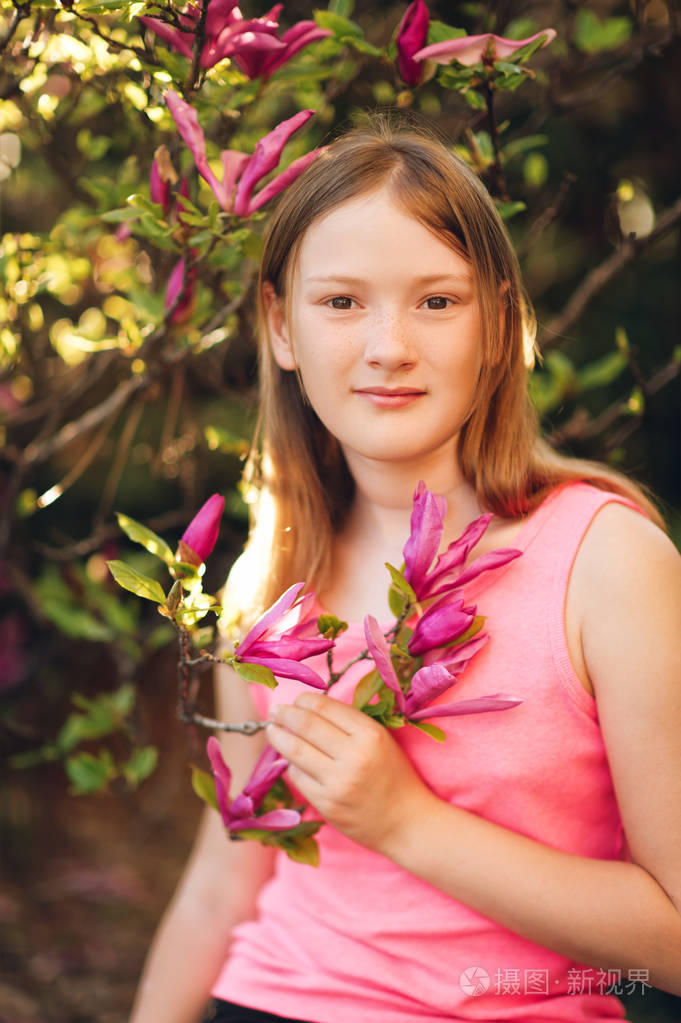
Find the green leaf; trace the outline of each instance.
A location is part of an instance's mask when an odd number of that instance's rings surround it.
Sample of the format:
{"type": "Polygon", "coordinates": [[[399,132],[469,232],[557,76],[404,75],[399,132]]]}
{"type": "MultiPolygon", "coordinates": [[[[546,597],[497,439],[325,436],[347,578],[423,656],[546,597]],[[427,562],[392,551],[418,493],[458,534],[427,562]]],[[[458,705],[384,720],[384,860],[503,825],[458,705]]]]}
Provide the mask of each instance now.
{"type": "Polygon", "coordinates": [[[601,358],[585,366],[578,371],[579,390],[587,390],[607,385],[613,382],[628,365],[628,358],[620,351],[613,351],[601,358]]]}
{"type": "Polygon", "coordinates": [[[214,809],[218,810],[215,781],[212,775],[193,765],[191,766],[192,776],[192,787],[197,796],[214,809]]]}
{"type": "Polygon", "coordinates": [[[401,617],[407,605],[407,596],[399,592],[395,587],[391,586],[388,593],[388,601],[389,607],[395,618],[401,617]]]}
{"type": "Polygon", "coordinates": [[[468,33],[463,29],[454,27],[437,20],[431,20],[428,25],[427,45],[431,45],[451,39],[462,38],[468,33]]]}
{"type": "Polygon", "coordinates": [[[348,18],[352,15],[354,8],[354,0],[330,0],[328,6],[328,10],[333,13],[344,18],[348,18]]]}
{"type": "Polygon", "coordinates": [[[278,684],[272,670],[264,665],[260,665],[234,660],[232,666],[240,677],[246,682],[263,684],[269,688],[274,689],[278,684]]]}
{"type": "Polygon", "coordinates": [[[134,542],[139,544],[152,554],[169,564],[174,563],[174,555],[168,544],[160,537],[150,529],[123,513],[117,512],[118,523],[123,532],[134,542]]]}
{"type": "Polygon", "coordinates": [[[336,616],[332,614],[322,614],[317,620],[317,627],[321,635],[328,639],[334,639],[348,629],[348,623],[340,619],[336,616]]]}
{"type": "Polygon", "coordinates": [[[322,28],[331,30],[338,39],[342,40],[349,37],[356,38],[363,38],[363,33],[361,27],[355,22],[330,10],[324,11],[318,10],[313,12],[315,21],[318,26],[322,28]]]}
{"type": "Polygon", "coordinates": [[[130,785],[135,788],[153,772],[156,766],[158,758],[158,752],[156,748],[151,746],[136,748],[127,763],[121,766],[121,772],[130,785]]]}
{"type": "Polygon", "coordinates": [[[474,110],[486,110],[486,102],[484,96],[472,88],[468,88],[463,94],[466,101],[474,110]]]}
{"type": "Polygon", "coordinates": [[[526,209],[526,204],[521,201],[512,201],[510,202],[503,202],[497,203],[497,209],[502,220],[505,222],[509,220],[514,216],[526,209]]]}
{"type": "Polygon", "coordinates": [[[101,750],[97,756],[89,753],[82,753],[69,757],[65,763],[65,770],[72,784],[71,790],[73,794],[87,794],[100,791],[107,787],[108,783],[116,774],[113,758],[108,750],[101,750]]]}
{"type": "Polygon", "coordinates": [[[100,219],[105,222],[110,223],[118,223],[130,221],[138,219],[141,214],[136,208],[125,207],[107,211],[101,214],[100,219]]]}
{"type": "Polygon", "coordinates": [[[117,583],[123,588],[139,596],[164,605],[166,598],[162,588],[158,582],[132,568],[120,560],[106,561],[110,571],[117,583]]]}
{"type": "Polygon", "coordinates": [[[608,18],[601,21],[593,10],[586,6],[580,6],[575,15],[574,40],[575,46],[583,52],[593,55],[599,52],[611,50],[619,47],[630,38],[632,30],[632,22],[630,18],[625,16],[608,18]]]}
{"type": "Polygon", "coordinates": [[[376,58],[380,58],[384,56],[385,50],[370,43],[365,39],[354,36],[345,36],[341,38],[341,42],[346,43],[351,46],[357,51],[366,55],[371,56],[376,58]]]}
{"type": "Polygon", "coordinates": [[[365,675],[358,683],[354,691],[352,705],[357,709],[362,710],[378,692],[382,684],[382,680],[378,671],[375,669],[365,675]]]}
{"type": "Polygon", "coordinates": [[[415,592],[401,571],[397,569],[389,563],[386,562],[385,565],[391,576],[392,582],[398,591],[406,595],[410,603],[417,603],[417,597],[415,592]]]}
{"type": "Polygon", "coordinates": [[[290,859],[296,862],[317,867],[319,864],[319,849],[318,844],[313,837],[308,837],[296,840],[291,846],[287,844],[282,847],[290,859]]]}
{"type": "Polygon", "coordinates": [[[421,721],[411,721],[408,723],[417,728],[437,741],[442,743],[446,738],[446,733],[440,728],[434,725],[421,721]]]}

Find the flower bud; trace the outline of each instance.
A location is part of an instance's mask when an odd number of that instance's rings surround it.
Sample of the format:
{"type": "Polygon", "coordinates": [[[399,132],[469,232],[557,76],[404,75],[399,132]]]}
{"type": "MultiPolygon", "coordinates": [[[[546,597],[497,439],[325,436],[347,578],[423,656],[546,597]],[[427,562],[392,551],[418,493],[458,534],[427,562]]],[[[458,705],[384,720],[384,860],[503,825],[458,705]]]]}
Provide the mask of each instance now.
{"type": "Polygon", "coordinates": [[[182,537],[180,542],[182,553],[181,560],[187,560],[187,550],[195,556],[196,565],[203,563],[213,551],[218,537],[220,520],[224,509],[225,500],[220,494],[213,494],[204,504],[189,524],[182,537]]]}

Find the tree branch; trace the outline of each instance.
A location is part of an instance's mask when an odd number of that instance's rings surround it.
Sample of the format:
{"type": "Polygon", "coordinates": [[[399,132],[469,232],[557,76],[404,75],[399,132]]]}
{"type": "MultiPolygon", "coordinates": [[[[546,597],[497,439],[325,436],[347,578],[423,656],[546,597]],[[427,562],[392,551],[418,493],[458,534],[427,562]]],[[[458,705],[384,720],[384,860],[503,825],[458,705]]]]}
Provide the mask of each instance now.
{"type": "Polygon", "coordinates": [[[539,347],[544,350],[560,343],[564,338],[567,331],[579,320],[587,306],[603,288],[627,266],[645,250],[666,234],[673,230],[681,220],[681,197],[658,218],[654,228],[647,236],[640,238],[630,237],[623,242],[620,248],[587,274],[570,298],[561,312],[544,326],[539,337],[539,347]]]}

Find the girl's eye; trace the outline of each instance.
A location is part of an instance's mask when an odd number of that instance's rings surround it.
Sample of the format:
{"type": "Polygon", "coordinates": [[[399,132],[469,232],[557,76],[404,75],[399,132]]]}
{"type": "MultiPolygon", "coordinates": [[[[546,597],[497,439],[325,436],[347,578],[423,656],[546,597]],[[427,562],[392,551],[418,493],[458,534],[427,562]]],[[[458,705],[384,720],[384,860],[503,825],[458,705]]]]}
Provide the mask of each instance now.
{"type": "Polygon", "coordinates": [[[424,304],[427,309],[432,310],[443,310],[449,307],[451,300],[443,296],[433,296],[425,300],[424,304]]]}
{"type": "Polygon", "coordinates": [[[350,309],[352,306],[352,299],[347,296],[337,296],[330,299],[327,304],[333,309],[346,310],[350,309]]]}

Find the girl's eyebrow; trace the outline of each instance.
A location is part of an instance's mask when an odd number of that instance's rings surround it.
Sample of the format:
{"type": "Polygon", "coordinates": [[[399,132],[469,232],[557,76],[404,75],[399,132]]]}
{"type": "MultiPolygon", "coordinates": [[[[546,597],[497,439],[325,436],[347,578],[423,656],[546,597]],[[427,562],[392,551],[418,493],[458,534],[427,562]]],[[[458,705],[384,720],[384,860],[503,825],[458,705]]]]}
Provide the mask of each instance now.
{"type": "MultiPolygon", "coordinates": [[[[438,283],[473,284],[473,277],[468,274],[432,274],[413,278],[414,283],[420,285],[430,285],[438,283]]],[[[357,285],[366,283],[366,278],[350,276],[343,274],[331,274],[327,275],[316,275],[303,278],[304,283],[333,283],[357,285]]]]}

